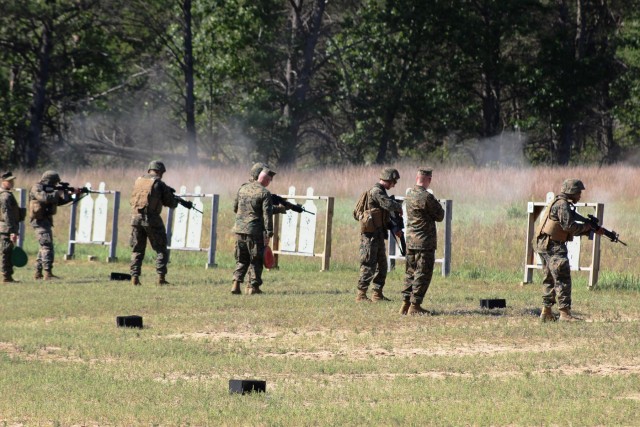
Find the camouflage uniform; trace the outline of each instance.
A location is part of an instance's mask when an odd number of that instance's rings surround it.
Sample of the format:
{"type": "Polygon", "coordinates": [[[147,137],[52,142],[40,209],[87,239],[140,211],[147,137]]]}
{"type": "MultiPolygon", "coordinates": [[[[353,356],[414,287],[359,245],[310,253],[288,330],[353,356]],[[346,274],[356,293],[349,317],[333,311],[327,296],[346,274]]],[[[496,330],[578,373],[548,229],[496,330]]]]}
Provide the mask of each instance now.
{"type": "Polygon", "coordinates": [[[43,175],[40,182],[36,183],[31,189],[29,193],[29,207],[30,223],[34,230],[39,246],[39,250],[36,261],[35,268],[35,279],[41,278],[43,269],[46,272],[51,273],[54,261],[54,246],[52,230],[53,226],[53,217],[57,212],[57,206],[72,201],[71,195],[67,192],[60,192],[54,188],[61,181],[58,173],[54,171],[46,171],[43,175]]]}
{"type": "Polygon", "coordinates": [[[436,222],[441,222],[444,218],[444,209],[438,201],[424,186],[414,185],[405,198],[405,204],[407,212],[407,221],[405,229],[407,246],[405,269],[405,286],[402,292],[404,301],[417,304],[421,304],[428,289],[431,281],[435,259],[435,252],[437,245],[436,222]]]}
{"type": "Polygon", "coordinates": [[[135,183],[130,202],[132,208],[130,245],[132,249],[130,272],[135,281],[141,275],[141,266],[145,255],[147,238],[156,254],[156,272],[163,277],[159,282],[161,284],[166,283],[163,276],[167,273],[168,253],[168,246],[166,230],[161,214],[162,207],[177,208],[178,202],[174,195],[174,190],[162,181],[155,171],[165,172],[165,166],[160,162],[155,161],[150,163],[148,173],[138,178],[135,183]]]}
{"type": "MultiPolygon", "coordinates": [[[[385,284],[388,266],[385,246],[388,233],[388,226],[390,215],[396,212],[402,212],[402,204],[389,196],[382,184],[376,183],[369,191],[369,195],[368,209],[382,209],[382,221],[383,225],[379,227],[373,232],[361,232],[361,238],[359,250],[360,258],[360,275],[357,286],[358,290],[366,292],[371,282],[374,284],[373,289],[381,292],[385,284]]],[[[381,179],[384,179],[384,174],[385,170],[381,179]]]]}
{"type": "MultiPolygon", "coordinates": [[[[4,281],[13,281],[11,277],[13,275],[12,252],[14,245],[10,237],[12,233],[16,235],[19,233],[19,224],[24,218],[24,210],[21,210],[11,190],[0,187],[0,250],[1,266],[0,266],[4,281]]],[[[2,180],[11,180],[15,179],[10,171],[2,175],[2,180]]]]}
{"type": "Polygon", "coordinates": [[[569,199],[570,194],[563,193],[558,195],[547,209],[547,216],[541,220],[537,236],[532,243],[534,250],[541,256],[543,267],[543,303],[544,307],[550,307],[557,302],[560,309],[571,309],[571,276],[566,241],[572,240],[574,236],[588,234],[591,230],[591,225],[577,223],[574,215],[575,207],[569,199]],[[560,234],[555,241],[551,235],[544,231],[546,223],[552,223],[557,225],[557,229],[560,234]]]}

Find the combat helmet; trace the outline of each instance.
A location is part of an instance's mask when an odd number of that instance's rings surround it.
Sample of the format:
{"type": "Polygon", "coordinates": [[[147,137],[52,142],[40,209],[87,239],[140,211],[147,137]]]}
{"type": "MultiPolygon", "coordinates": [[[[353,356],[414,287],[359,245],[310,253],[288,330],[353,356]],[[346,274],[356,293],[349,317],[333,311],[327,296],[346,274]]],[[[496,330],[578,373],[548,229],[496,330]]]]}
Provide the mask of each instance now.
{"type": "Polygon", "coordinates": [[[385,181],[392,181],[396,182],[400,179],[400,175],[396,168],[387,168],[383,169],[379,178],[385,181]]]}
{"type": "Polygon", "coordinates": [[[158,160],[154,160],[149,163],[147,170],[155,170],[162,173],[166,172],[166,169],[164,163],[158,160]]]}
{"type": "Polygon", "coordinates": [[[565,194],[575,194],[579,193],[583,190],[585,190],[585,187],[582,181],[577,179],[566,179],[562,185],[561,192],[565,194]]]}
{"type": "Polygon", "coordinates": [[[61,179],[57,171],[53,170],[48,170],[43,173],[41,180],[43,183],[54,184],[60,183],[61,179]]]}
{"type": "Polygon", "coordinates": [[[260,162],[256,162],[252,167],[250,171],[250,178],[254,180],[254,181],[257,180],[262,170],[266,168],[268,169],[268,166],[264,163],[260,162]]]}

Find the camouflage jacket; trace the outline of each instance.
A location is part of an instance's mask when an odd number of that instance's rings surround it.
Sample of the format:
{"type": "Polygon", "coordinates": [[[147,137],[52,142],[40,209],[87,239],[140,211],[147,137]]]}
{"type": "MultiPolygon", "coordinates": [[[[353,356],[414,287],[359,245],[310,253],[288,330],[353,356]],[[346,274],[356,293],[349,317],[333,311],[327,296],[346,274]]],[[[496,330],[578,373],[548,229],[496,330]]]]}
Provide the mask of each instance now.
{"type": "Polygon", "coordinates": [[[57,206],[70,202],[72,200],[70,194],[66,192],[61,197],[58,191],[51,185],[45,182],[37,182],[30,190],[28,198],[29,202],[29,211],[31,224],[35,224],[39,221],[49,222],[50,225],[53,226],[53,217],[57,212],[57,206]]]}
{"type": "Polygon", "coordinates": [[[439,201],[424,187],[415,185],[408,193],[405,199],[405,203],[407,214],[406,225],[405,229],[407,248],[419,250],[437,250],[437,245],[436,222],[441,222],[444,218],[444,210],[439,201]]]}
{"type": "Polygon", "coordinates": [[[178,203],[174,196],[174,190],[165,183],[155,174],[146,174],[136,179],[130,202],[132,209],[131,225],[154,226],[162,226],[163,222],[161,216],[162,207],[176,208],[178,203]]]}
{"type": "MultiPolygon", "coordinates": [[[[564,231],[568,232],[572,236],[576,236],[588,234],[591,230],[591,226],[587,224],[583,224],[576,221],[574,213],[575,209],[574,205],[569,201],[566,195],[560,193],[550,206],[549,219],[558,222],[564,231]]],[[[551,239],[549,235],[541,233],[537,238],[533,248],[539,252],[551,252],[566,251],[566,244],[563,242],[559,242],[551,239]]]]}
{"type": "Polygon", "coordinates": [[[392,212],[402,212],[402,203],[391,198],[387,193],[385,188],[380,183],[376,183],[369,191],[368,209],[376,209],[374,208],[382,209],[384,213],[383,218],[384,229],[388,228],[389,217],[392,212]]]}
{"type": "Polygon", "coordinates": [[[17,234],[19,231],[20,213],[20,209],[14,196],[10,190],[0,189],[0,233],[7,234],[17,234]]]}
{"type": "Polygon", "coordinates": [[[258,238],[262,237],[264,232],[273,233],[273,222],[272,215],[274,211],[271,198],[271,193],[257,181],[252,181],[241,185],[234,200],[233,210],[236,215],[234,227],[231,231],[241,234],[247,234],[258,238]]]}

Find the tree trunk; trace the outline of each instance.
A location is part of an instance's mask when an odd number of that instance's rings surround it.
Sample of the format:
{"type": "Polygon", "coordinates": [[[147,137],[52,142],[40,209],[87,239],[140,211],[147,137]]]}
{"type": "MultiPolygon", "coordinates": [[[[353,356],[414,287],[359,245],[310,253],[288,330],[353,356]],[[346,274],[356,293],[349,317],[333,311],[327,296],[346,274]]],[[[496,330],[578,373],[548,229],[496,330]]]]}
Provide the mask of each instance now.
{"type": "Polygon", "coordinates": [[[38,70],[34,82],[32,102],[30,108],[30,120],[26,136],[26,143],[23,149],[22,156],[22,163],[29,169],[35,168],[37,165],[41,148],[41,139],[47,96],[46,88],[49,79],[51,63],[51,57],[53,49],[53,24],[50,20],[43,22],[40,51],[38,57],[38,70]]]}
{"type": "Polygon", "coordinates": [[[195,122],[195,106],[194,83],[194,64],[193,53],[192,30],[192,0],[183,0],[184,30],[184,66],[185,92],[186,134],[189,164],[196,166],[198,161],[197,146],[197,138],[195,122]]]}

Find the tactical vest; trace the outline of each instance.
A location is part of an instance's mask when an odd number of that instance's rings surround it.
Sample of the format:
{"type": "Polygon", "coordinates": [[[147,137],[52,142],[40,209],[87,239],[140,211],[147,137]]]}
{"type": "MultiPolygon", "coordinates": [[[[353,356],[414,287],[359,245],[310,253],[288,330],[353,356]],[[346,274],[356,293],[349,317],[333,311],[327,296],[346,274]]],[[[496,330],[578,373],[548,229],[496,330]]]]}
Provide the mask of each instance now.
{"type": "Polygon", "coordinates": [[[132,213],[138,213],[159,214],[162,208],[162,204],[159,198],[154,196],[152,189],[155,182],[160,177],[143,177],[138,177],[134,185],[130,200],[130,204],[132,209],[132,213]]]}
{"type": "Polygon", "coordinates": [[[536,230],[536,235],[539,236],[543,234],[549,235],[551,239],[555,241],[564,242],[570,241],[574,238],[570,233],[564,230],[559,222],[555,220],[550,217],[552,206],[561,198],[556,197],[554,201],[547,207],[545,219],[541,220],[536,230]]]}
{"type": "Polygon", "coordinates": [[[57,213],[57,203],[48,203],[37,200],[34,192],[44,192],[44,185],[41,183],[39,183],[34,186],[30,192],[29,197],[29,216],[31,220],[42,220],[54,215],[57,213]]]}

